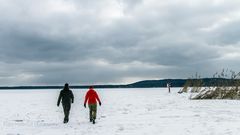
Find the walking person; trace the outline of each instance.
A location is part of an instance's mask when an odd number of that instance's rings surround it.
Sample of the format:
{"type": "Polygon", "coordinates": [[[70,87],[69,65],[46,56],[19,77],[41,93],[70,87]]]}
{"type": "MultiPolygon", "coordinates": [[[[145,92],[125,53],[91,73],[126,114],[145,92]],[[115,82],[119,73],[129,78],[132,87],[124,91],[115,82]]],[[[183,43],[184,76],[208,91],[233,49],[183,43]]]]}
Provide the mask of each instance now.
{"type": "Polygon", "coordinates": [[[84,106],[86,109],[86,103],[88,102],[89,111],[89,115],[90,123],[91,121],[94,125],[95,123],[97,112],[97,100],[98,102],[101,107],[101,102],[97,93],[93,88],[93,86],[90,86],[88,91],[85,96],[84,106]]]}
{"type": "Polygon", "coordinates": [[[170,83],[167,83],[168,92],[170,93],[172,91],[170,90],[171,84],[170,83]]]}
{"type": "Polygon", "coordinates": [[[69,115],[71,107],[71,103],[74,103],[74,96],[72,92],[69,88],[69,87],[68,83],[66,83],[63,89],[62,91],[61,89],[61,91],[58,98],[57,106],[59,106],[61,101],[62,101],[63,111],[64,109],[64,115],[65,115],[63,123],[68,123],[69,119],[69,115]]]}

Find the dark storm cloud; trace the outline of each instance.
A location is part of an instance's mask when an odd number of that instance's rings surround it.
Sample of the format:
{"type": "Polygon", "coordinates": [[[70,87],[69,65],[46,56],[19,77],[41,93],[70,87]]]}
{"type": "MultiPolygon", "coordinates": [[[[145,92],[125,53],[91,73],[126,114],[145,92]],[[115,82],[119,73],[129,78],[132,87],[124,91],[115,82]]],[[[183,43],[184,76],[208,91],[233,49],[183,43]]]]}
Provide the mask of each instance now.
{"type": "Polygon", "coordinates": [[[238,62],[240,49],[238,36],[240,27],[238,25],[240,18],[239,1],[235,0],[231,1],[215,0],[210,2],[206,0],[194,0],[196,1],[178,0],[161,1],[155,0],[104,0],[100,1],[94,0],[85,1],[81,0],[48,0],[38,1],[24,0],[26,1],[12,0],[6,1],[0,0],[0,60],[0,80],[2,85],[7,85],[62,84],[66,82],[74,84],[124,83],[145,79],[174,78],[186,78],[197,72],[207,77],[211,76],[215,71],[219,71],[223,68],[228,68],[239,71],[238,62]]]}

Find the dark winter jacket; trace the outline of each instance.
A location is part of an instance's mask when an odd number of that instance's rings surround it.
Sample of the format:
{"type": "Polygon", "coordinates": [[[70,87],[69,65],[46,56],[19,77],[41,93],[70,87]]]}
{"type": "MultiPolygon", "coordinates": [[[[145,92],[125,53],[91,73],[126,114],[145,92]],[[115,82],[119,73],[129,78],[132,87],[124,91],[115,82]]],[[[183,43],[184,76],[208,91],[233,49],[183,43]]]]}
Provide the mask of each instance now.
{"type": "Polygon", "coordinates": [[[64,105],[69,104],[70,104],[74,102],[74,96],[71,90],[67,89],[62,89],[64,90],[61,90],[58,100],[57,104],[59,107],[59,105],[62,99],[62,104],[66,104],[64,105]]]}

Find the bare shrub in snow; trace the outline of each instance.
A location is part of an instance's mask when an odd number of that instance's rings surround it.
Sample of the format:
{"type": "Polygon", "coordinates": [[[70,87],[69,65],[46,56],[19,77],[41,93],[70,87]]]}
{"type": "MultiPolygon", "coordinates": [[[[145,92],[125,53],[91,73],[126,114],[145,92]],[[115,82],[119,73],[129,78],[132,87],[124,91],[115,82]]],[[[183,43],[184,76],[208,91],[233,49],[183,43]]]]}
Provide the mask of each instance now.
{"type": "Polygon", "coordinates": [[[183,89],[182,89],[177,93],[185,93],[189,92],[193,93],[200,92],[202,88],[203,84],[203,82],[200,76],[200,74],[199,76],[197,72],[195,75],[195,77],[193,77],[187,80],[185,84],[184,85],[183,89]]]}
{"type": "MultiPolygon", "coordinates": [[[[230,81],[225,79],[220,79],[220,81],[214,81],[212,85],[213,85],[213,87],[209,86],[202,90],[197,94],[193,96],[190,97],[190,99],[240,99],[240,91],[239,86],[240,82],[239,78],[240,76],[240,72],[238,73],[235,72],[231,70],[231,72],[230,70],[231,76],[230,81]]],[[[217,75],[218,78],[224,78],[222,77],[229,78],[229,76],[226,69],[225,71],[224,68],[220,74],[217,74],[219,73],[214,74],[214,79],[217,75]]]]}

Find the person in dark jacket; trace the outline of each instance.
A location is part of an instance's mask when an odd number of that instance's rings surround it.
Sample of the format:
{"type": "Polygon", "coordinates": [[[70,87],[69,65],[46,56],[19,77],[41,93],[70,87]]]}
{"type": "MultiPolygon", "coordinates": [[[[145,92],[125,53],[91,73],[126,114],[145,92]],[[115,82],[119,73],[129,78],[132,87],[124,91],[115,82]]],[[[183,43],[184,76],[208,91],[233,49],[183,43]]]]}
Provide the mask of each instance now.
{"type": "Polygon", "coordinates": [[[88,92],[86,94],[84,103],[84,107],[86,108],[86,104],[88,101],[89,112],[90,122],[94,122],[92,123],[95,124],[96,115],[97,111],[97,100],[99,104],[101,107],[101,102],[97,93],[93,88],[93,86],[90,86],[88,92]]]}
{"type": "Polygon", "coordinates": [[[168,92],[170,93],[171,92],[170,87],[171,89],[171,83],[167,83],[168,92]]]}
{"type": "Polygon", "coordinates": [[[61,89],[61,91],[58,98],[57,106],[59,106],[61,101],[62,101],[62,104],[64,112],[65,117],[64,118],[64,123],[67,123],[69,120],[69,115],[71,107],[71,103],[74,103],[74,96],[72,92],[69,88],[69,87],[68,83],[66,83],[63,89],[62,91],[61,89]]]}

